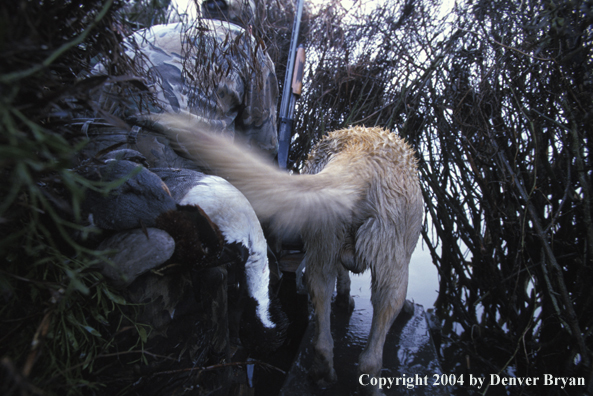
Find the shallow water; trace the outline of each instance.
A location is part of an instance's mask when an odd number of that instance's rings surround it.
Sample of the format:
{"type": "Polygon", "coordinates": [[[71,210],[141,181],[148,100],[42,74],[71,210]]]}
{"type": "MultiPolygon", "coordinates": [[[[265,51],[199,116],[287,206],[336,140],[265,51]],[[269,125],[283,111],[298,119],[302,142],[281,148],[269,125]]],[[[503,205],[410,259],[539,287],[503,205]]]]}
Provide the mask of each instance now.
{"type": "MultiPolygon", "coordinates": [[[[356,305],[351,315],[335,310],[332,315],[332,331],[335,342],[334,354],[339,383],[325,390],[319,389],[309,382],[307,375],[312,357],[313,322],[307,327],[306,321],[308,316],[307,296],[296,295],[294,274],[285,273],[283,304],[285,311],[299,308],[300,313],[292,312],[290,316],[291,328],[301,326],[297,336],[289,341],[287,347],[280,353],[275,354],[272,364],[291,373],[286,377],[275,371],[266,370],[256,367],[256,396],[277,395],[281,386],[285,384],[281,394],[286,396],[327,395],[343,396],[352,394],[357,395],[358,389],[357,363],[358,357],[366,344],[371,325],[372,311],[369,272],[361,275],[351,275],[351,293],[356,305]],[[299,351],[295,358],[295,351],[301,342],[299,351]],[[294,359],[296,364],[290,367],[294,359]]],[[[425,309],[432,307],[437,297],[438,279],[436,267],[432,263],[427,249],[423,250],[420,242],[410,262],[410,276],[407,299],[425,307],[417,307],[415,316],[401,314],[392,328],[385,347],[383,376],[392,377],[424,373],[429,377],[440,372],[424,315],[425,309]]],[[[408,389],[400,385],[397,389],[390,390],[387,394],[408,394],[412,395],[437,394],[442,390],[424,386],[408,389]]]]}
{"type": "Polygon", "coordinates": [[[428,250],[424,245],[420,240],[412,256],[409,268],[409,281],[407,299],[423,306],[425,310],[433,307],[438,295],[439,284],[437,267],[432,263],[432,259],[428,250]]]}
{"type": "MultiPolygon", "coordinates": [[[[438,295],[438,272],[436,267],[433,263],[428,249],[424,249],[420,241],[412,256],[409,267],[409,277],[407,299],[417,304],[423,305],[424,311],[433,307],[438,295]]],[[[355,298],[357,310],[352,314],[352,320],[358,323],[356,332],[364,332],[370,330],[372,313],[372,306],[370,302],[371,291],[370,286],[371,273],[368,271],[359,275],[350,274],[351,282],[351,295],[355,298]]]]}
{"type": "MultiPolygon", "coordinates": [[[[358,357],[366,344],[370,329],[373,310],[370,300],[370,271],[364,274],[352,276],[351,294],[355,301],[355,310],[350,314],[333,309],[332,314],[332,333],[334,340],[334,359],[338,382],[327,389],[320,389],[310,382],[307,376],[313,355],[313,322],[308,328],[303,338],[300,351],[288,376],[284,387],[280,394],[284,396],[301,395],[360,395],[363,387],[359,386],[358,357]]],[[[417,395],[434,395],[447,394],[448,389],[432,386],[436,375],[440,375],[441,371],[425,317],[425,309],[419,305],[415,305],[414,314],[400,314],[388,335],[384,350],[384,368],[380,377],[399,379],[403,383],[411,377],[423,384],[402,385],[383,390],[388,395],[394,394],[417,395]]],[[[428,253],[419,248],[412,259],[410,267],[410,284],[408,292],[408,299],[431,308],[437,296],[438,281],[436,268],[432,264],[428,253]]]]}

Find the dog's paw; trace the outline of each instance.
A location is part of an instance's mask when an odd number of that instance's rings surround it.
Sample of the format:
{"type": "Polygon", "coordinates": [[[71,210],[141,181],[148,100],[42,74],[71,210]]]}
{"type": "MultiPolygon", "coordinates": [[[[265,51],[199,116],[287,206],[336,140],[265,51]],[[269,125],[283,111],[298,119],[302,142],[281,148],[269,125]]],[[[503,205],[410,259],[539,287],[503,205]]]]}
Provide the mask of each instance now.
{"type": "Polygon", "coordinates": [[[337,382],[337,376],[334,369],[332,368],[326,375],[316,379],[315,378],[312,374],[312,378],[318,388],[324,389],[330,387],[337,382]]]}
{"type": "Polygon", "coordinates": [[[320,388],[326,388],[337,382],[337,376],[335,370],[323,356],[316,355],[310,370],[309,375],[312,381],[320,388]]]}

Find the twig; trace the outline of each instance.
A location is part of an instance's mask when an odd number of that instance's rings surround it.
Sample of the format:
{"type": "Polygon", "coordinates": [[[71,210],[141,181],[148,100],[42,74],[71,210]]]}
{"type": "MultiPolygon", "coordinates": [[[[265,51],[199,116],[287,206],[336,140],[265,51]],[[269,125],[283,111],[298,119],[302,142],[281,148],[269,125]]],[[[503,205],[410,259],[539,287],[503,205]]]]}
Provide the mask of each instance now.
{"type": "Polygon", "coordinates": [[[507,49],[514,51],[523,55],[537,60],[553,62],[555,60],[551,58],[543,58],[532,55],[529,54],[516,48],[509,46],[508,46],[493,39],[488,40],[507,49]]]}
{"type": "Polygon", "coordinates": [[[56,60],[70,49],[79,45],[85,41],[90,31],[96,27],[96,26],[103,18],[106,15],[114,0],[108,0],[90,25],[78,36],[73,40],[64,44],[54,52],[41,63],[26,70],[10,73],[0,76],[0,83],[9,83],[26,78],[36,73],[52,64],[56,60]]]}
{"type": "MultiPolygon", "coordinates": [[[[9,383],[12,380],[16,386],[21,390],[21,394],[27,394],[36,395],[45,395],[46,393],[41,389],[32,384],[25,378],[23,376],[14,365],[12,361],[7,357],[3,357],[0,361],[0,367],[3,367],[7,372],[7,379],[5,376],[5,380],[9,383]]],[[[5,386],[8,384],[2,384],[5,386]]]]}
{"type": "Polygon", "coordinates": [[[234,362],[218,364],[204,367],[196,367],[174,370],[165,371],[159,372],[154,373],[153,375],[163,375],[194,371],[207,371],[222,368],[236,366],[243,366],[247,365],[254,364],[260,365],[267,368],[275,370],[283,374],[286,374],[286,372],[272,365],[262,361],[256,360],[251,360],[246,362],[234,362]]]}
{"type": "Polygon", "coordinates": [[[177,359],[167,356],[155,354],[144,350],[131,350],[133,351],[128,351],[118,352],[106,354],[101,354],[95,357],[95,359],[117,356],[136,353],[140,354],[144,354],[157,358],[162,358],[164,359],[176,361],[177,359]]]}
{"type": "MultiPolygon", "coordinates": [[[[145,354],[153,357],[176,361],[177,359],[173,358],[169,356],[159,355],[148,352],[144,350],[134,350],[130,351],[117,352],[106,354],[100,354],[93,358],[92,361],[102,358],[118,356],[137,353],[140,354],[145,354]]],[[[71,371],[88,363],[91,363],[85,361],[70,367],[65,370],[64,373],[71,371]]]]}
{"type": "MultiPolygon", "coordinates": [[[[517,353],[519,350],[521,343],[522,340],[525,348],[525,342],[524,338],[527,333],[527,332],[531,327],[531,322],[529,322],[526,326],[521,336],[518,341],[515,349],[512,355],[507,361],[503,367],[499,370],[498,375],[499,375],[509,366],[511,362],[515,357],[517,353]]],[[[486,395],[487,392],[490,385],[489,381],[484,390],[481,394],[482,396],[486,395]]]]}
{"type": "MultiPolygon", "coordinates": [[[[575,339],[582,356],[584,367],[590,366],[590,352],[585,343],[575,310],[565,283],[563,271],[556,259],[553,251],[540,223],[538,215],[525,189],[521,183],[519,177],[511,168],[504,154],[499,148],[495,141],[491,141],[498,153],[498,157],[509,174],[513,176],[513,181],[522,199],[524,200],[526,208],[531,218],[535,232],[541,241],[545,254],[557,280],[557,284],[560,292],[559,295],[563,303],[567,321],[568,329],[572,334],[575,339]]],[[[559,318],[563,318],[562,317],[558,311],[559,318]]],[[[541,266],[546,266],[544,262],[541,266]]]]}
{"type": "Polygon", "coordinates": [[[459,30],[474,34],[484,40],[484,39],[489,41],[500,46],[509,50],[514,51],[530,58],[543,61],[553,62],[556,60],[552,58],[544,58],[538,57],[534,55],[529,54],[517,48],[506,45],[496,40],[486,37],[486,38],[481,34],[471,30],[466,29],[459,27],[456,28],[459,30]]]}

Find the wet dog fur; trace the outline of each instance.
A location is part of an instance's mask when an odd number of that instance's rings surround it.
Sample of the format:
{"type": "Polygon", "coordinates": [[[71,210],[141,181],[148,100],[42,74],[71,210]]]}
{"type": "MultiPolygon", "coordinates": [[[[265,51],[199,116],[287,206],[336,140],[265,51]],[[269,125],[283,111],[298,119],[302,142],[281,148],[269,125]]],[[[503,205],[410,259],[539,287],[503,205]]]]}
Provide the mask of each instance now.
{"type": "Polygon", "coordinates": [[[359,357],[359,372],[379,377],[382,366],[383,347],[388,330],[404,305],[407,290],[409,261],[419,237],[423,216],[423,205],[414,150],[398,136],[380,128],[353,127],[329,133],[312,150],[300,175],[291,175],[276,168],[245,148],[232,144],[229,140],[209,134],[182,115],[164,115],[156,120],[166,128],[169,138],[197,162],[211,168],[214,173],[227,179],[247,197],[261,221],[270,222],[278,231],[300,233],[305,245],[307,265],[307,284],[316,317],[315,356],[309,375],[321,386],[327,386],[337,380],[333,364],[333,341],[330,330],[331,298],[337,283],[337,300],[351,306],[349,270],[355,273],[371,270],[373,315],[371,329],[366,347],[359,357]]]}

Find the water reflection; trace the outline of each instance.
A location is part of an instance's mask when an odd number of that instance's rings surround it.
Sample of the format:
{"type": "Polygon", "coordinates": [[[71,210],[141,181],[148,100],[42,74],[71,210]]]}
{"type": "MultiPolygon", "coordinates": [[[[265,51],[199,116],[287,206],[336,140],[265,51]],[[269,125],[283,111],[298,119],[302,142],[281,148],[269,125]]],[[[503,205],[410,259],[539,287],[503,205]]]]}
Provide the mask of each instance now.
{"type": "Polygon", "coordinates": [[[412,256],[409,268],[409,281],[407,298],[423,306],[426,310],[433,307],[438,295],[439,284],[438,279],[438,271],[436,267],[433,263],[428,248],[425,247],[422,241],[419,242],[412,256]]]}

